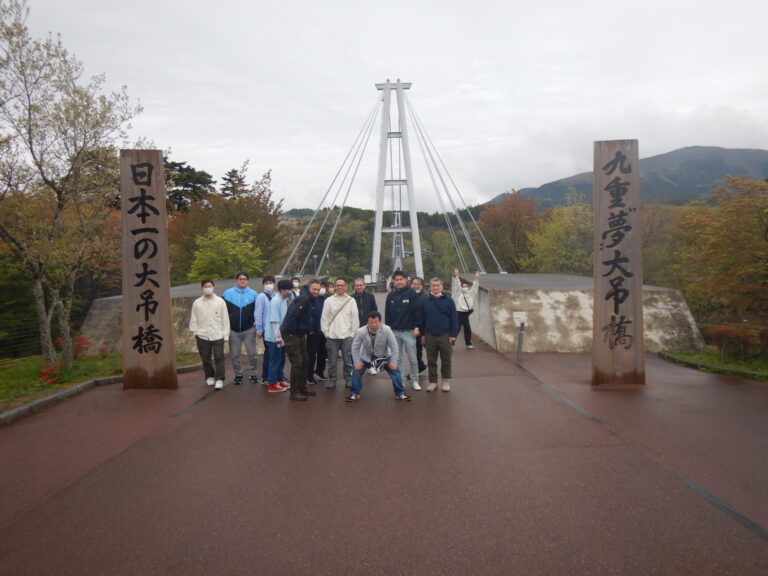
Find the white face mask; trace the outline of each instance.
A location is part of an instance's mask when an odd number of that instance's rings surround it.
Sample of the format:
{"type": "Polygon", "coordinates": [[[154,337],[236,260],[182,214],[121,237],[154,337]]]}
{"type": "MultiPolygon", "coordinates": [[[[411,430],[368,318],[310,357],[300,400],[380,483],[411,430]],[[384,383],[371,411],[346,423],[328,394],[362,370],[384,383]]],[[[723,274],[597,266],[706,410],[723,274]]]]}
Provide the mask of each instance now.
{"type": "Polygon", "coordinates": [[[466,286],[463,286],[461,291],[466,293],[470,291],[470,288],[466,286]]]}
{"type": "Polygon", "coordinates": [[[207,296],[209,296],[213,294],[214,290],[214,288],[210,287],[206,287],[204,288],[203,289],[203,294],[207,296]]]}
{"type": "Polygon", "coordinates": [[[268,293],[272,293],[274,290],[274,285],[272,284],[265,284],[264,287],[264,291],[268,293]]]}
{"type": "Polygon", "coordinates": [[[324,288],[320,288],[319,294],[322,296],[326,294],[326,289],[324,288]]]}
{"type": "Polygon", "coordinates": [[[299,288],[300,284],[299,282],[294,281],[292,284],[294,288],[299,288]]]}

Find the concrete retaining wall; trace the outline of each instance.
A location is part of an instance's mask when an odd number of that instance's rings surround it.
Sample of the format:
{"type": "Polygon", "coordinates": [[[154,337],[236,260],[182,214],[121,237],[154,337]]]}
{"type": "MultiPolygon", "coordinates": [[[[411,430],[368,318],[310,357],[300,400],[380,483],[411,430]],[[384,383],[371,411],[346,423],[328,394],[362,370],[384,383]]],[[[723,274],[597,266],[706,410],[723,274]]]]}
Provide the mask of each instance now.
{"type": "MultiPolygon", "coordinates": [[[[563,275],[516,274],[512,275],[483,275],[474,313],[470,317],[473,332],[492,347],[503,353],[516,353],[519,324],[523,320],[526,325],[523,352],[590,352],[592,343],[592,278],[563,275]]],[[[646,352],[658,352],[663,350],[694,351],[703,348],[703,340],[681,293],[675,290],[645,285],[643,292],[646,352]]],[[[121,350],[121,296],[95,300],[80,333],[93,341],[89,351],[96,354],[101,347],[117,351],[121,350]]],[[[177,351],[197,351],[194,339],[188,328],[192,302],[200,295],[200,285],[192,284],[172,288],[173,313],[177,351]]],[[[217,294],[233,285],[235,280],[217,282],[217,294]]]]}

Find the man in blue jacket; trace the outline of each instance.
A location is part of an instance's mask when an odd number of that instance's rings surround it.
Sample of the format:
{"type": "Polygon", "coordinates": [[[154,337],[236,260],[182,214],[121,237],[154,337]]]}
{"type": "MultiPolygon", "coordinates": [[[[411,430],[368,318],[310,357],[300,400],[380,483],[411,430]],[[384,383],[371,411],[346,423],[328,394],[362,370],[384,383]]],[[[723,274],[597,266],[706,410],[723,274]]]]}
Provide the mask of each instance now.
{"type": "Polygon", "coordinates": [[[394,289],[387,294],[385,309],[385,324],[391,328],[398,343],[400,360],[401,365],[405,366],[405,359],[407,354],[409,366],[409,376],[413,390],[420,391],[419,378],[419,373],[416,355],[416,338],[420,337],[420,327],[422,323],[422,313],[418,296],[415,291],[406,284],[406,278],[404,273],[399,270],[394,272],[393,277],[394,289]]]}
{"type": "Polygon", "coordinates": [[[250,383],[258,383],[257,366],[257,354],[254,319],[255,305],[258,294],[248,286],[249,278],[248,274],[241,272],[236,277],[236,286],[228,289],[222,294],[227,306],[230,323],[229,346],[235,378],[233,384],[240,385],[243,381],[243,369],[241,363],[242,346],[245,345],[249,366],[250,383]]]}
{"type": "Polygon", "coordinates": [[[443,291],[443,281],[439,278],[431,278],[430,283],[430,294],[422,301],[423,323],[422,328],[424,345],[427,352],[428,376],[429,383],[427,389],[428,393],[437,390],[438,374],[437,358],[440,357],[440,375],[442,379],[442,390],[446,392],[450,391],[452,364],[452,349],[459,329],[457,312],[455,303],[451,297],[443,291]]]}

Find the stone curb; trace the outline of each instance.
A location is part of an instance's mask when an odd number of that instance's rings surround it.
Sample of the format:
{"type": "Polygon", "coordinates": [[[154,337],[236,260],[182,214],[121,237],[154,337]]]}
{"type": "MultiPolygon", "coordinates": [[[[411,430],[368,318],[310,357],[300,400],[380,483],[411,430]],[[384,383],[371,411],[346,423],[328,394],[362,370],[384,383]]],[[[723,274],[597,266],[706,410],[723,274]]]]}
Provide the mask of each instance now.
{"type": "MultiPolygon", "coordinates": [[[[48,396],[41,398],[30,403],[7,411],[0,414],[0,425],[8,424],[23,417],[34,413],[52,404],[95,387],[113,384],[122,381],[122,375],[95,379],[80,383],[68,388],[57,391],[48,396]]],[[[181,374],[195,371],[202,368],[202,363],[194,365],[186,366],[177,368],[177,374],[181,374]]]]}
{"type": "Polygon", "coordinates": [[[664,351],[657,354],[662,358],[671,362],[704,371],[709,371],[727,375],[751,379],[764,380],[768,379],[767,374],[752,371],[735,369],[700,363],[680,358],[664,351]]]}

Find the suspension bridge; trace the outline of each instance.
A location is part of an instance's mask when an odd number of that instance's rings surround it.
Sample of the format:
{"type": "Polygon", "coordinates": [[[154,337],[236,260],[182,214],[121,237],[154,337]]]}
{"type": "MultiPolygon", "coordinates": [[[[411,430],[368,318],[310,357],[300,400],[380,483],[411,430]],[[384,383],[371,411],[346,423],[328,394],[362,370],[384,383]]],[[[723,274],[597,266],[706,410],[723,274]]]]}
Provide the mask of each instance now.
{"type": "Polygon", "coordinates": [[[376,190],[374,227],[370,271],[366,278],[367,283],[380,283],[394,270],[407,268],[423,278],[424,269],[416,199],[425,197],[430,187],[437,200],[455,251],[459,268],[465,273],[475,270],[487,273],[486,263],[501,274],[505,273],[420,118],[406,94],[413,84],[398,81],[375,84],[377,94],[375,102],[342,162],[281,269],[279,275],[320,275],[333,246],[334,237],[353,192],[360,190],[356,185],[359,171],[377,124],[379,128],[378,174],[376,190]],[[413,132],[430,181],[418,189],[415,184],[409,135],[413,132]],[[483,245],[492,262],[484,262],[476,248],[477,244],[483,245]],[[397,107],[392,112],[393,92],[397,107]],[[385,249],[389,254],[382,258],[385,249]]]}

